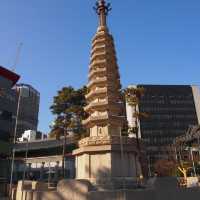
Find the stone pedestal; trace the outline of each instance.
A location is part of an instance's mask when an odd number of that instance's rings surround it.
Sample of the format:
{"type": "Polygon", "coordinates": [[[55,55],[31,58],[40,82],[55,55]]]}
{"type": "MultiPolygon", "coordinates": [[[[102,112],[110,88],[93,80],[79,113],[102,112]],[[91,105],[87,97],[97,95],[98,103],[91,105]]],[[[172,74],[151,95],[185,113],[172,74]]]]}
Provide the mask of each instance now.
{"type": "Polygon", "coordinates": [[[105,189],[122,188],[126,184],[130,183],[132,184],[141,173],[141,168],[138,159],[138,153],[136,147],[136,140],[133,138],[123,137],[120,143],[120,136],[107,136],[101,137],[95,136],[97,137],[90,137],[83,139],[79,142],[79,149],[72,152],[76,157],[76,179],[82,179],[89,180],[92,184],[100,189],[100,188],[105,189]],[[124,142],[122,147],[121,142],[124,142]]]}

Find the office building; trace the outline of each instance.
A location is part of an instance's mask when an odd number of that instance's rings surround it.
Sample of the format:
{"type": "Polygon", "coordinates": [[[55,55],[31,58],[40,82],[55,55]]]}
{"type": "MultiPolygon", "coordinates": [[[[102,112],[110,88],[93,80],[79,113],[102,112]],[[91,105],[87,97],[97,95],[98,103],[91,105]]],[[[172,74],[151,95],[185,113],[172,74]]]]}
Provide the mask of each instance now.
{"type": "Polygon", "coordinates": [[[21,137],[24,132],[24,131],[29,130],[37,131],[38,122],[39,106],[40,96],[39,92],[30,85],[26,84],[17,84],[14,88],[18,95],[19,105],[19,112],[17,126],[17,137],[21,137]]]}
{"type": "MultiPolygon", "coordinates": [[[[139,128],[139,135],[144,141],[146,145],[147,149],[147,153],[151,167],[157,160],[167,158],[167,151],[164,147],[172,143],[175,137],[182,135],[185,133],[189,126],[196,125],[200,123],[200,94],[199,90],[197,86],[183,85],[135,85],[134,87],[144,87],[144,95],[140,98],[140,102],[136,109],[141,113],[147,113],[148,117],[146,118],[141,118],[138,120],[139,128]]],[[[135,126],[134,122],[135,120],[133,116],[134,109],[127,104],[127,119],[130,126],[135,126]]]]}
{"type": "Polygon", "coordinates": [[[0,170],[0,175],[1,181],[6,181],[7,176],[9,172],[8,165],[8,160],[6,159],[10,153],[10,138],[14,130],[15,119],[16,113],[16,101],[17,97],[15,92],[12,90],[13,84],[14,86],[20,77],[20,76],[13,72],[1,66],[0,67],[0,170]]]}
{"type": "Polygon", "coordinates": [[[11,71],[5,68],[0,66],[0,140],[3,141],[9,142],[10,137],[14,130],[15,117],[16,113],[16,105],[17,99],[16,92],[11,88],[15,85],[19,78],[19,75],[18,75],[11,71]]]}

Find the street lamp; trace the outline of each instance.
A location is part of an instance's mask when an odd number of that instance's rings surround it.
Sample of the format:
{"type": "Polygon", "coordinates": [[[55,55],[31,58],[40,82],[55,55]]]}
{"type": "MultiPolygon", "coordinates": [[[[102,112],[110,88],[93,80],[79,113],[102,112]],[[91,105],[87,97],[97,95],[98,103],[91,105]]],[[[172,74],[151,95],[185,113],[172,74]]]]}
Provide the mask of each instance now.
{"type": "Polygon", "coordinates": [[[24,190],[24,183],[26,175],[27,169],[27,161],[28,153],[29,143],[29,139],[27,138],[25,138],[26,144],[25,159],[25,165],[23,171],[22,187],[22,198],[23,200],[24,190]]]}
{"type": "Polygon", "coordinates": [[[13,176],[14,165],[15,153],[15,149],[16,139],[17,129],[18,123],[19,111],[21,99],[21,90],[19,87],[19,94],[17,106],[17,110],[16,117],[15,126],[13,139],[13,143],[12,156],[11,169],[10,182],[9,193],[10,198],[12,194],[12,190],[13,176]]]}
{"type": "Polygon", "coordinates": [[[66,140],[67,132],[67,128],[64,127],[63,129],[64,131],[64,138],[63,145],[62,160],[62,173],[64,179],[65,177],[65,154],[66,140]]]}
{"type": "Polygon", "coordinates": [[[63,143],[62,156],[62,175],[64,179],[65,177],[65,150],[66,144],[67,134],[68,134],[67,132],[69,124],[69,122],[66,118],[66,116],[62,122],[63,122],[63,125],[59,128],[63,129],[64,137],[63,143]]]}

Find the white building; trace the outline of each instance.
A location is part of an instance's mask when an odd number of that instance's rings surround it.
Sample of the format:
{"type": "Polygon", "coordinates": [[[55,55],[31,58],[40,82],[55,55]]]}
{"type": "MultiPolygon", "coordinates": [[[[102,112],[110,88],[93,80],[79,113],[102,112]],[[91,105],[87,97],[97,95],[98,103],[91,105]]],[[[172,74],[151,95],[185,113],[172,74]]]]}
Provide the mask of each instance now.
{"type": "Polygon", "coordinates": [[[28,141],[32,141],[36,140],[36,131],[32,130],[25,130],[27,131],[23,131],[25,132],[23,133],[21,138],[19,138],[19,141],[22,142],[27,140],[28,141]]]}

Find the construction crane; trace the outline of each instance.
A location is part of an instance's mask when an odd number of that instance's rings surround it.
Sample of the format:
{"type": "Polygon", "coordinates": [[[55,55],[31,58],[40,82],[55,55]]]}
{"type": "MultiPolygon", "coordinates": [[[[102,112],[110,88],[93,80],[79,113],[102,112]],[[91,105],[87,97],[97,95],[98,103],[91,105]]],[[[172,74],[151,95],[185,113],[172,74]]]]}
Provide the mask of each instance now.
{"type": "Polygon", "coordinates": [[[17,64],[18,64],[20,56],[21,51],[23,44],[24,43],[20,42],[17,48],[15,60],[13,65],[11,69],[14,73],[15,72],[17,64]]]}

